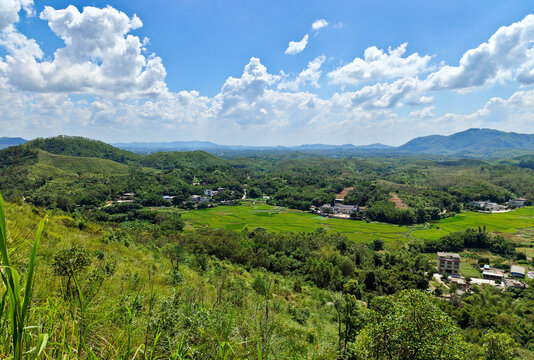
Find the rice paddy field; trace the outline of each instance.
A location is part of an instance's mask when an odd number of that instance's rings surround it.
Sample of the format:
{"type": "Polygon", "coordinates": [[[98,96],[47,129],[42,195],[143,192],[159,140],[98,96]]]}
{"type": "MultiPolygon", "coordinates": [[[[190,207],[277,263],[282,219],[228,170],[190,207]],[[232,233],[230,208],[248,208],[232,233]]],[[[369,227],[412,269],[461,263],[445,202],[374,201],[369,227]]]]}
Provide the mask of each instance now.
{"type": "Polygon", "coordinates": [[[498,232],[508,234],[516,233],[520,229],[528,229],[534,227],[534,207],[529,207],[503,213],[496,213],[490,214],[474,212],[468,212],[457,214],[456,216],[438,221],[434,223],[432,229],[416,230],[411,233],[415,237],[429,239],[439,238],[451,232],[461,231],[470,228],[485,227],[487,231],[494,232],[498,232]]]}
{"type": "Polygon", "coordinates": [[[534,227],[534,208],[519,209],[511,212],[494,214],[485,214],[473,212],[462,213],[450,218],[433,223],[431,228],[425,228],[420,225],[411,227],[394,225],[382,223],[368,223],[364,221],[355,221],[340,219],[329,219],[302,211],[267,205],[263,203],[245,202],[238,206],[221,206],[207,209],[186,211],[182,212],[182,216],[190,227],[209,226],[214,228],[241,231],[246,227],[250,229],[261,227],[269,231],[296,231],[309,232],[320,228],[341,233],[355,241],[370,241],[376,238],[380,238],[388,242],[413,238],[429,239],[441,237],[455,231],[485,226],[486,230],[513,234],[519,229],[525,229],[534,227]]]}
{"type": "Polygon", "coordinates": [[[184,211],[182,216],[190,226],[195,227],[205,225],[215,228],[221,228],[239,231],[245,228],[251,229],[262,227],[269,231],[276,231],[310,232],[319,228],[344,234],[350,239],[356,241],[370,241],[376,238],[381,238],[388,242],[393,242],[397,240],[405,240],[409,235],[410,229],[406,227],[380,223],[367,223],[363,221],[353,221],[341,219],[326,218],[305,212],[261,204],[247,202],[239,206],[222,206],[200,210],[184,211]]]}
{"type": "Polygon", "coordinates": [[[489,231],[496,231],[504,233],[514,233],[521,229],[534,228],[534,208],[525,208],[505,213],[486,214],[473,212],[462,213],[450,218],[433,223],[431,228],[425,228],[421,226],[406,227],[382,223],[368,223],[364,221],[355,221],[340,219],[326,218],[305,212],[267,205],[263,203],[245,202],[241,205],[237,206],[221,206],[207,209],[186,211],[182,212],[182,216],[190,227],[208,226],[218,228],[240,231],[246,227],[250,229],[261,227],[269,231],[281,232],[285,231],[308,232],[321,228],[343,234],[353,241],[370,241],[376,238],[380,238],[388,242],[413,238],[429,239],[442,237],[450,232],[461,231],[468,228],[485,227],[489,231]]]}

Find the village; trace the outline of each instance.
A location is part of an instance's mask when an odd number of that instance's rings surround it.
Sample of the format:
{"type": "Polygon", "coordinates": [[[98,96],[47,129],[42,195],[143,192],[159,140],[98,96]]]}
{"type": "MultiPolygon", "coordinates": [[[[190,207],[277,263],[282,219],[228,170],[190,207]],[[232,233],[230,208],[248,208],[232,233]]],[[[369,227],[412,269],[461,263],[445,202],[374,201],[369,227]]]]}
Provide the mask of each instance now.
{"type": "MultiPolygon", "coordinates": [[[[203,194],[195,194],[188,197],[187,200],[182,200],[178,202],[183,205],[189,205],[194,207],[201,208],[211,205],[238,205],[240,199],[244,199],[245,197],[238,194],[233,190],[228,190],[221,187],[214,189],[204,189],[203,194]],[[236,195],[240,197],[236,199],[236,195]]],[[[132,203],[139,197],[135,192],[125,192],[115,198],[115,200],[106,202],[106,206],[112,206],[113,204],[132,203]]],[[[161,199],[164,205],[166,203],[176,205],[175,196],[173,195],[162,195],[161,199]]],[[[246,190],[243,191],[246,195],[246,190]]]]}
{"type": "Polygon", "coordinates": [[[477,211],[484,213],[494,213],[511,211],[512,209],[525,207],[527,204],[527,199],[523,198],[512,199],[508,200],[508,202],[504,204],[500,204],[493,202],[489,200],[481,201],[472,201],[467,204],[472,207],[477,211]]]}
{"type": "Polygon", "coordinates": [[[522,289],[528,287],[525,281],[525,276],[529,279],[534,279],[534,271],[527,271],[525,267],[517,265],[511,265],[508,272],[503,269],[491,267],[489,264],[484,264],[479,268],[480,278],[465,277],[460,274],[461,257],[458,253],[437,252],[437,261],[438,273],[433,274],[433,278],[441,285],[438,287],[434,287],[433,291],[442,292],[441,287],[448,288],[450,293],[456,293],[461,294],[467,292],[472,292],[475,286],[482,287],[491,286],[505,290],[509,288],[515,288],[522,289]]]}

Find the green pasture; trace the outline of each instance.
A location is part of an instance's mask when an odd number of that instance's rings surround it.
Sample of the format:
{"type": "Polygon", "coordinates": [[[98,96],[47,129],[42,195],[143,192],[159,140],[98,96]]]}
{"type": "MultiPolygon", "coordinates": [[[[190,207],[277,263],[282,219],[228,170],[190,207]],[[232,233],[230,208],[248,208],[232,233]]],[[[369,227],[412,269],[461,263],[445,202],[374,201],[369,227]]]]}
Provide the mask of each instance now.
{"type": "Polygon", "coordinates": [[[450,218],[435,222],[430,229],[422,229],[421,226],[406,227],[382,223],[326,218],[305,212],[267,205],[263,203],[255,204],[250,202],[237,206],[221,206],[207,209],[186,211],[182,212],[182,216],[188,224],[194,227],[207,226],[239,231],[245,228],[251,229],[261,227],[269,231],[281,232],[285,231],[310,232],[320,228],[330,231],[342,233],[354,241],[370,241],[376,238],[381,238],[388,242],[399,240],[405,240],[411,237],[426,239],[436,239],[455,231],[462,231],[468,228],[474,228],[486,226],[486,231],[497,231],[507,233],[512,233],[520,229],[534,226],[533,208],[525,208],[506,213],[486,214],[471,212],[462,213],[450,218]]]}
{"type": "Polygon", "coordinates": [[[256,205],[249,203],[238,206],[221,206],[209,209],[186,211],[182,213],[182,217],[192,226],[199,226],[206,225],[216,228],[221,228],[240,231],[245,228],[251,229],[262,227],[269,231],[282,232],[286,231],[303,232],[310,232],[319,228],[340,233],[355,241],[369,241],[379,237],[389,242],[407,239],[410,228],[380,223],[367,223],[363,221],[352,221],[341,219],[329,219],[304,212],[261,204],[256,205]]]}
{"type": "Polygon", "coordinates": [[[495,231],[505,233],[514,233],[518,229],[534,227],[534,208],[530,207],[515,210],[510,212],[489,214],[474,212],[464,212],[450,218],[444,219],[434,223],[432,229],[418,230],[413,231],[412,234],[415,237],[427,239],[434,239],[439,238],[451,232],[463,231],[468,228],[486,227],[486,230],[491,232],[495,231]]]}

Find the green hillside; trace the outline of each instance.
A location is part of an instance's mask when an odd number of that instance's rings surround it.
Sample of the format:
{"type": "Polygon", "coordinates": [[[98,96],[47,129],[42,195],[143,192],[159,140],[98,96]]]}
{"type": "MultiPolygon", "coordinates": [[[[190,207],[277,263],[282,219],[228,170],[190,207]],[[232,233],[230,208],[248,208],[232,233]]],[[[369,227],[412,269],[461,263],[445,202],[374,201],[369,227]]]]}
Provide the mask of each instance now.
{"type": "MultiPolygon", "coordinates": [[[[3,265],[8,261],[21,274],[22,284],[32,275],[34,280],[28,315],[17,320],[25,335],[18,344],[9,315],[16,298],[28,293],[17,287],[2,305],[0,316],[0,353],[10,355],[16,342],[26,354],[20,359],[33,359],[38,348],[43,358],[84,359],[129,359],[148,352],[146,359],[343,359],[366,359],[375,351],[378,359],[403,359],[407,350],[415,348],[421,359],[447,359],[485,359],[496,353],[518,355],[500,359],[531,359],[534,328],[532,287],[519,292],[482,288],[471,294],[454,295],[453,300],[444,300],[426,290],[438,285],[431,278],[435,268],[431,256],[403,246],[382,250],[349,241],[342,235],[325,231],[270,233],[260,228],[238,232],[203,228],[187,232],[139,222],[122,225],[90,222],[56,212],[45,213],[29,205],[8,204],[6,211],[7,231],[0,232],[3,265]],[[38,219],[48,214],[44,234],[36,248],[36,257],[29,256],[38,219]]],[[[478,270],[466,261],[477,254],[471,253],[462,260],[473,275],[478,275],[478,270]]]]}
{"type": "Polygon", "coordinates": [[[49,170],[53,172],[59,170],[65,173],[74,173],[80,175],[89,173],[100,174],[105,174],[124,175],[128,173],[128,166],[114,161],[100,158],[84,157],[61,155],[52,154],[45,151],[39,150],[38,153],[38,160],[36,164],[32,165],[32,173],[39,173],[39,175],[46,175],[49,170]]]}
{"type": "Polygon", "coordinates": [[[123,163],[138,160],[139,156],[130,152],[116,148],[100,141],[80,137],[64,136],[56,136],[58,137],[46,138],[39,138],[25,143],[24,146],[31,148],[40,149],[53,154],[71,156],[99,158],[111,160],[123,163]]]}
{"type": "Polygon", "coordinates": [[[232,168],[228,161],[217,157],[216,156],[203,151],[187,151],[185,152],[160,152],[144,156],[139,159],[139,163],[144,166],[164,170],[178,168],[197,169],[201,168],[207,170],[224,169],[232,168]]]}
{"type": "Polygon", "coordinates": [[[405,152],[450,155],[456,155],[479,156],[485,157],[498,155],[503,157],[505,153],[511,156],[515,153],[527,151],[534,152],[534,135],[503,132],[501,131],[489,129],[470,129],[465,131],[453,134],[449,136],[434,135],[416,138],[397,148],[399,150],[405,152]]]}
{"type": "MultiPolygon", "coordinates": [[[[245,177],[243,171],[231,165],[228,161],[200,151],[188,152],[159,153],[146,156],[141,156],[118,149],[104,143],[78,137],[60,137],[45,139],[37,139],[19,146],[15,146],[0,150],[0,189],[8,199],[23,198],[39,206],[54,207],[71,210],[77,205],[97,206],[106,201],[113,200],[123,192],[137,192],[137,200],[145,205],[166,205],[170,203],[162,201],[162,196],[168,194],[178,195],[180,199],[187,200],[191,194],[201,193],[203,189],[192,184],[199,181],[208,186],[229,188],[242,191],[240,180],[245,177]]],[[[235,197],[243,196],[238,193],[235,197]]]]}

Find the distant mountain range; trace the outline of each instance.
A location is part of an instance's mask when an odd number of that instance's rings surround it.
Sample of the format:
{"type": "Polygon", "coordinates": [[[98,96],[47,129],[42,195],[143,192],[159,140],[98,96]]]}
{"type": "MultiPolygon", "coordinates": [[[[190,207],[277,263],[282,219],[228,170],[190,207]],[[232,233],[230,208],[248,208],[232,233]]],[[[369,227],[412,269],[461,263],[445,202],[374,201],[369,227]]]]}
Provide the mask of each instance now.
{"type": "Polygon", "coordinates": [[[513,133],[489,129],[471,129],[447,136],[439,135],[434,135],[415,138],[402,146],[396,147],[380,144],[357,146],[351,144],[337,145],[310,144],[295,146],[259,146],[221,145],[210,142],[190,141],[133,143],[118,143],[113,145],[122,149],[140,153],[150,153],[160,151],[175,151],[202,150],[214,153],[218,155],[234,151],[294,151],[315,152],[331,154],[340,153],[345,154],[373,154],[377,155],[398,154],[422,154],[475,157],[510,156],[515,156],[527,153],[534,152],[534,135],[513,133]]]}
{"type": "MultiPolygon", "coordinates": [[[[336,145],[314,144],[308,144],[296,146],[262,146],[222,145],[207,141],[142,142],[118,143],[111,144],[117,148],[141,154],[148,154],[157,152],[202,150],[218,155],[239,154],[243,152],[310,152],[333,156],[342,155],[400,155],[423,154],[480,158],[495,157],[508,157],[534,153],[534,134],[521,134],[488,129],[478,129],[474,128],[447,136],[439,135],[434,135],[415,138],[401,146],[395,147],[377,143],[376,144],[356,146],[351,144],[336,145]]],[[[0,149],[24,143],[25,139],[2,137],[0,141],[0,149]]]]}
{"type": "Polygon", "coordinates": [[[314,144],[307,144],[295,146],[257,146],[235,145],[222,145],[207,141],[177,141],[173,142],[143,142],[121,143],[113,143],[112,145],[119,148],[135,152],[142,153],[161,151],[185,151],[198,150],[211,151],[216,150],[220,151],[229,150],[253,150],[298,151],[331,150],[343,150],[366,149],[373,150],[394,149],[394,147],[381,144],[376,144],[360,146],[356,146],[351,144],[336,145],[314,144]]]}
{"type": "Polygon", "coordinates": [[[8,147],[13,146],[19,145],[25,143],[27,140],[17,137],[12,138],[10,137],[0,137],[0,149],[3,149],[8,147]]]}

